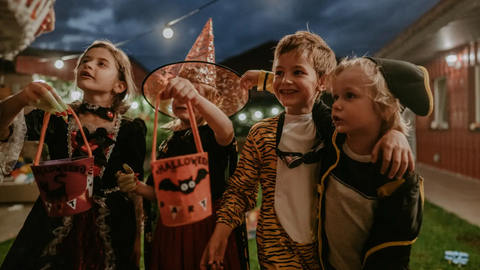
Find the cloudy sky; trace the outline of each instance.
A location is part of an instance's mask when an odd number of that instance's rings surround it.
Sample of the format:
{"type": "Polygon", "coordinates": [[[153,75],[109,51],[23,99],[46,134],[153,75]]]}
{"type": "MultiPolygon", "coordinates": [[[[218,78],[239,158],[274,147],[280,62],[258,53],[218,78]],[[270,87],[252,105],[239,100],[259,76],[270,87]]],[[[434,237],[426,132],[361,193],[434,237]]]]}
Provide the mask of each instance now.
{"type": "Polygon", "coordinates": [[[277,41],[283,36],[307,28],[323,37],[339,56],[373,54],[385,45],[409,25],[436,4],[440,0],[259,0],[220,0],[173,26],[175,34],[171,39],[165,39],[161,34],[163,24],[182,16],[212,0],[57,0],[55,8],[57,17],[56,31],[39,37],[32,45],[37,48],[79,51],[84,49],[95,39],[106,38],[116,43],[155,29],[159,30],[137,38],[124,45],[123,49],[150,70],[167,63],[183,60],[209,17],[213,19],[217,63],[239,54],[265,42],[273,40],[277,41]]]}

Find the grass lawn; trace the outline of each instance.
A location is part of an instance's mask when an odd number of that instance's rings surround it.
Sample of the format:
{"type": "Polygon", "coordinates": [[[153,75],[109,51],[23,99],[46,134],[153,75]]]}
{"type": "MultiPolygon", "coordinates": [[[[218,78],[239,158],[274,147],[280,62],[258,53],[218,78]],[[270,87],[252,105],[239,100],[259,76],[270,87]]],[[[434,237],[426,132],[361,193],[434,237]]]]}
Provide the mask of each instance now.
{"type": "MultiPolygon", "coordinates": [[[[480,269],[480,228],[469,223],[459,218],[428,202],[425,202],[425,206],[424,221],[421,233],[417,241],[413,246],[411,258],[411,269],[418,270],[437,270],[460,269],[455,265],[450,265],[444,258],[444,251],[447,250],[467,252],[469,255],[469,261],[467,266],[460,268],[466,270],[480,269]]],[[[254,238],[249,241],[249,249],[251,262],[250,267],[251,270],[259,270],[258,261],[256,254],[257,248],[254,238]]],[[[1,265],[13,241],[13,239],[0,244],[0,265],[1,265]]]]}
{"type": "Polygon", "coordinates": [[[0,243],[0,265],[2,264],[4,260],[6,255],[7,255],[8,251],[13,243],[14,239],[13,239],[0,243]]]}
{"type": "Polygon", "coordinates": [[[441,208],[434,205],[426,201],[422,229],[417,242],[413,245],[411,259],[411,268],[416,270],[459,269],[457,265],[449,265],[444,258],[444,251],[448,250],[465,252],[469,254],[469,260],[466,266],[460,268],[463,269],[480,269],[480,228],[465,221],[452,214],[445,211],[441,208]]]}
{"type": "Polygon", "coordinates": [[[248,242],[249,253],[250,265],[250,270],[260,270],[259,263],[258,265],[257,249],[256,240],[254,239],[249,239],[248,242]]]}

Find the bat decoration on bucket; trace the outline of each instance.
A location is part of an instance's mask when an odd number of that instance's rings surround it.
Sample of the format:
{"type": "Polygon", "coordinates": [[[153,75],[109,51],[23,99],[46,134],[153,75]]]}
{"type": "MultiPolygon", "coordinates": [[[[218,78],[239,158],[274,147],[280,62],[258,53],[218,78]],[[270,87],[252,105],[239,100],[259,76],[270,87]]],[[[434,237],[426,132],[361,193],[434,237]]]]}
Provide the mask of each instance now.
{"type": "Polygon", "coordinates": [[[208,171],[204,169],[200,169],[197,174],[197,178],[193,181],[193,177],[191,177],[185,180],[179,180],[178,182],[178,186],[171,181],[171,179],[167,178],[162,180],[159,185],[159,190],[171,191],[175,192],[179,191],[185,194],[189,194],[193,192],[196,186],[197,185],[204,179],[208,173],[208,171]]]}
{"type": "Polygon", "coordinates": [[[67,174],[61,173],[63,174],[56,175],[54,178],[54,182],[60,184],[61,186],[55,189],[50,189],[49,184],[48,182],[38,182],[39,186],[46,194],[46,195],[48,202],[52,202],[59,201],[65,196],[68,201],[68,196],[66,190],[66,184],[58,178],[65,178],[67,174]]]}

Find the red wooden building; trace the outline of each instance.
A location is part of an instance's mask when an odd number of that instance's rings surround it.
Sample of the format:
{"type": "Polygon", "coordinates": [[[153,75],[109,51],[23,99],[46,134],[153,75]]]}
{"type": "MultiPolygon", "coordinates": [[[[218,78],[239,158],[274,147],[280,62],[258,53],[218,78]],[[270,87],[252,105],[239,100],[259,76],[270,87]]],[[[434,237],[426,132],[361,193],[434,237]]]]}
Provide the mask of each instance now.
{"type": "Polygon", "coordinates": [[[434,112],[428,117],[416,117],[416,152],[418,162],[474,178],[480,179],[480,29],[480,0],[442,0],[377,53],[376,56],[380,57],[404,60],[423,66],[429,71],[431,87],[435,102],[434,112]]]}

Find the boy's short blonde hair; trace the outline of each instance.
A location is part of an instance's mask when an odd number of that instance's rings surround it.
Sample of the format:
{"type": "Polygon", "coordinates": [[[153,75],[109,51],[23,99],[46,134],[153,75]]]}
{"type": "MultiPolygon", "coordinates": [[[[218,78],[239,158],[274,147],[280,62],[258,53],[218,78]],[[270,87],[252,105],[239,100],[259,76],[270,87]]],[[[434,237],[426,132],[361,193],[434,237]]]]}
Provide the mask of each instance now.
{"type": "Polygon", "coordinates": [[[311,63],[317,74],[318,78],[333,71],[337,64],[334,52],[332,50],[321,37],[313,33],[306,31],[297,31],[295,34],[284,36],[279,42],[276,47],[274,55],[274,68],[276,62],[280,56],[291,51],[295,51],[297,57],[304,57],[311,63]]]}
{"type": "Polygon", "coordinates": [[[409,123],[403,119],[401,115],[403,110],[403,107],[395,96],[391,93],[383,76],[377,65],[370,60],[364,57],[358,58],[354,57],[349,59],[344,57],[329,77],[329,85],[328,87],[331,91],[331,84],[335,78],[337,76],[344,71],[353,67],[360,67],[371,81],[367,88],[369,91],[366,93],[371,97],[374,110],[382,119],[381,133],[382,135],[392,129],[398,130],[407,136],[410,128],[409,123]]]}
{"type": "Polygon", "coordinates": [[[132,98],[137,93],[137,88],[134,81],[134,77],[131,63],[127,55],[123,51],[108,40],[97,40],[92,43],[84,52],[78,59],[76,67],[74,71],[75,75],[75,86],[78,69],[83,59],[89,50],[95,48],[100,48],[107,49],[113,56],[116,61],[117,68],[118,72],[118,80],[126,83],[126,90],[121,93],[115,95],[112,105],[113,109],[117,112],[121,114],[125,113],[130,107],[132,98]]]}

